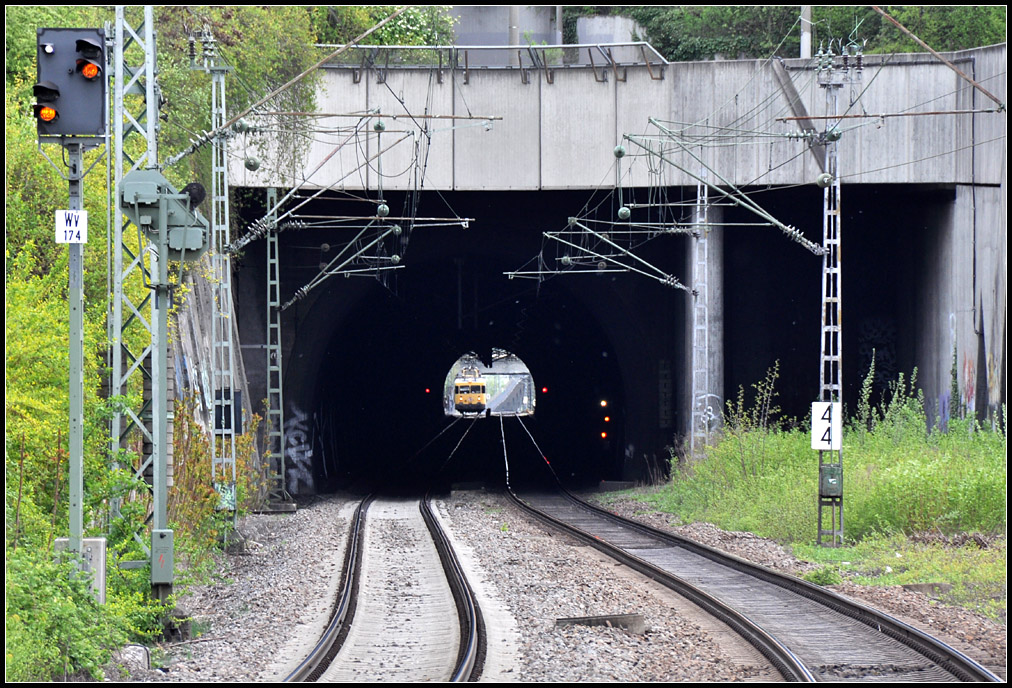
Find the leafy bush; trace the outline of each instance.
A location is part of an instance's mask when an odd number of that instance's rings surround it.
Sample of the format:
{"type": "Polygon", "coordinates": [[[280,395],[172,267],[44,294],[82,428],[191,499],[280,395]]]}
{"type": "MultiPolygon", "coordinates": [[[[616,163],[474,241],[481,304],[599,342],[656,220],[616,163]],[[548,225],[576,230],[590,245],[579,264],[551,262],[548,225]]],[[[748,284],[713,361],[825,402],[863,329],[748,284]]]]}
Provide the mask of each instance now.
{"type": "Polygon", "coordinates": [[[5,577],[5,677],[7,681],[51,681],[82,673],[93,679],[101,680],[112,650],[129,640],[149,640],[162,611],[160,606],[149,601],[140,593],[113,585],[106,606],[97,604],[85,580],[68,561],[55,561],[49,549],[23,548],[7,551],[5,577]]]}

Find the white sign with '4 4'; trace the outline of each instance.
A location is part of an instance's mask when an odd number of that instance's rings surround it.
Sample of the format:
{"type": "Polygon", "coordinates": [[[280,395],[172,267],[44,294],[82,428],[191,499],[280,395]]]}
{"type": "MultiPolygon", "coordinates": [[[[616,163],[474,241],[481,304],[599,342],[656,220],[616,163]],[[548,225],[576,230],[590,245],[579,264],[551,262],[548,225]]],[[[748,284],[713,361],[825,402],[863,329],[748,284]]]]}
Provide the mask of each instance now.
{"type": "Polygon", "coordinates": [[[55,210],[55,242],[63,244],[87,244],[87,210],[55,210]]]}
{"type": "Polygon", "coordinates": [[[842,449],[842,404],[838,402],[812,402],[812,448],[816,450],[829,451],[836,451],[842,449]]]}

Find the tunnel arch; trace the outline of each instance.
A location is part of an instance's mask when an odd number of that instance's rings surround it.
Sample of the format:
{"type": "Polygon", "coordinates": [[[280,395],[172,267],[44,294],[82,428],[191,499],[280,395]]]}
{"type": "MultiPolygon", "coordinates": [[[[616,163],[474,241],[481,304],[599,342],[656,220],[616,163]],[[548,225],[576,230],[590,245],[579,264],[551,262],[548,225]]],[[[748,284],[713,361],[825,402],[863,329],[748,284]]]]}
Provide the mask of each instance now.
{"type": "MultiPolygon", "coordinates": [[[[454,463],[444,467],[446,456],[454,448],[443,443],[428,444],[446,425],[439,394],[425,391],[442,389],[449,355],[459,351],[457,342],[482,342],[494,337],[483,330],[496,329],[493,323],[473,332],[457,332],[444,314],[424,308],[376,287],[354,304],[336,307],[342,316],[329,317],[332,299],[322,298],[314,305],[312,318],[331,323],[331,328],[297,340],[292,353],[302,372],[285,387],[298,390],[300,414],[311,416],[313,432],[313,491],[325,492],[344,487],[367,475],[383,480],[394,475],[419,480],[448,469],[457,480],[493,479],[502,474],[502,441],[499,426],[476,427],[456,451],[454,463]]],[[[528,332],[517,341],[533,376],[550,389],[539,402],[538,417],[524,421],[540,448],[535,450],[523,433],[511,433],[522,444],[509,450],[530,451],[531,461],[545,454],[557,463],[557,472],[569,479],[588,483],[622,476],[621,429],[604,442],[599,440],[595,407],[582,408],[586,399],[607,396],[615,400],[613,408],[621,409],[624,393],[618,357],[603,329],[575,298],[558,288],[539,300],[528,315],[528,332]]],[[[519,458],[514,475],[538,474],[539,468],[523,466],[519,458]]]]}
{"type": "MultiPolygon", "coordinates": [[[[677,370],[683,343],[684,294],[629,275],[599,274],[556,277],[541,281],[507,279],[503,273],[523,265],[542,248],[541,228],[565,222],[564,213],[586,199],[583,193],[552,192],[539,194],[491,193],[449,195],[449,201],[461,215],[480,218],[468,229],[414,231],[400,269],[385,280],[332,278],[283,313],[286,430],[295,430],[286,447],[290,491],[300,494],[329,491],[349,484],[359,474],[389,470],[376,454],[413,456],[441,427],[428,416],[428,407],[393,408],[390,401],[357,391],[381,378],[405,386],[395,397],[409,400],[426,387],[438,388],[448,368],[464,350],[488,358],[496,346],[519,355],[548,394],[538,400],[537,418],[527,424],[539,448],[516,423],[505,423],[509,451],[531,448],[532,458],[520,460],[516,470],[547,455],[566,480],[584,483],[640,477],[647,463],[665,455],[679,418],[673,393],[666,425],[658,425],[658,365],[677,370]],[[607,441],[602,441],[597,401],[603,395],[615,400],[607,441]]],[[[341,236],[287,232],[280,234],[282,300],[289,297],[320,264],[320,243],[340,244],[341,236]]],[[[502,474],[502,436],[489,426],[464,442],[451,466],[461,467],[460,479],[502,474]],[[472,466],[494,466],[484,475],[472,466]]],[[[644,255],[678,274],[686,254],[679,242],[667,242],[644,255]]],[[[266,254],[262,242],[249,245],[242,263],[260,265],[266,254]]]]}

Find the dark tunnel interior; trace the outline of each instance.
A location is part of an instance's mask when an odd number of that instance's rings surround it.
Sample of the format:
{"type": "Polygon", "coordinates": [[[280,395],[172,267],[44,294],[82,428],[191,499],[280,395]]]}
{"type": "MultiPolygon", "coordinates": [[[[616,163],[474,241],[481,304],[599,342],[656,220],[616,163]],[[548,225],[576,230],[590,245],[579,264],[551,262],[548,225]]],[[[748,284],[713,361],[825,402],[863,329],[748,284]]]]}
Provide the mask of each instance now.
{"type": "Polygon", "coordinates": [[[362,300],[333,335],[318,375],[317,392],[323,467],[328,473],[318,485],[333,487],[353,482],[365,473],[378,475],[386,482],[397,480],[420,482],[432,475],[447,480],[505,483],[506,467],[499,417],[451,419],[443,415],[442,383],[456,358],[472,349],[488,361],[493,346],[513,351],[528,364],[539,392],[535,418],[504,418],[511,481],[547,476],[540,452],[556,458],[568,481],[578,475],[610,476],[622,473],[611,444],[586,430],[589,399],[602,396],[619,403],[620,378],[605,337],[579,305],[565,295],[543,295],[536,305],[517,307],[531,297],[499,286],[501,266],[471,259],[460,281],[473,286],[467,297],[478,296],[478,314],[470,302],[461,323],[456,299],[457,267],[452,261],[417,267],[399,281],[397,294],[379,287],[362,300]],[[578,455],[580,467],[567,465],[578,455]]]}
{"type": "MultiPolygon", "coordinates": [[[[685,365],[688,297],[635,274],[559,276],[543,281],[506,278],[502,273],[521,268],[543,248],[542,231],[557,230],[587,202],[587,191],[423,193],[418,215],[474,217],[470,227],[417,228],[403,250],[403,269],[386,273],[382,280],[332,278],[284,321],[306,344],[287,365],[286,398],[300,397],[311,408],[314,491],[329,492],[364,478],[410,482],[425,480],[505,482],[504,437],[511,484],[557,476],[572,487],[637,476],[643,466],[629,466],[633,438],[640,446],[647,425],[659,454],[687,425],[679,399],[690,383],[678,375],[672,427],[657,427],[656,359],[668,356],[676,373],[685,365]],[[488,362],[494,346],[517,354],[530,368],[538,394],[534,418],[487,418],[454,420],[443,415],[440,391],[449,368],[460,355],[472,350],[488,362]]],[[[855,186],[843,189],[845,402],[852,408],[874,347],[879,388],[914,365],[913,321],[916,317],[920,249],[937,239],[939,224],[953,198],[951,188],[855,186]]],[[[771,227],[727,227],[724,242],[724,399],[735,399],[740,385],[747,391],[779,360],[778,402],[784,414],[802,423],[818,393],[819,259],[771,227]]],[[[281,234],[282,301],[320,265],[322,244],[339,245],[349,230],[304,230],[281,234]]],[[[802,230],[810,240],[821,240],[823,192],[813,186],[760,192],[756,197],[773,216],[802,230]]],[[[685,280],[688,240],[670,237],[643,247],[639,254],[685,280]]],[[[256,242],[243,254],[239,284],[263,294],[264,242],[256,242]]],[[[364,214],[360,205],[316,202],[313,214],[364,214]]],[[[262,192],[249,191],[245,214],[255,218],[263,210],[262,192]]],[[[723,215],[727,223],[755,221],[746,211],[727,206],[723,215]]],[[[387,194],[393,215],[408,203],[408,195],[387,194]]],[[[237,309],[265,307],[251,298],[237,309]]]]}
{"type": "MultiPolygon", "coordinates": [[[[941,225],[955,196],[951,189],[935,187],[858,185],[843,187],[841,239],[844,404],[853,410],[874,354],[876,370],[873,401],[902,373],[909,379],[915,366],[917,306],[929,277],[921,269],[924,253],[939,241],[941,225]]],[[[778,402],[785,417],[807,427],[807,416],[819,390],[820,259],[782,237],[777,229],[729,228],[725,236],[725,399],[735,399],[740,385],[749,392],[751,385],[763,379],[767,370],[779,361],[778,402]]],[[[766,209],[777,219],[805,230],[807,238],[821,242],[822,190],[813,186],[756,195],[766,209]]],[[[739,209],[727,209],[726,221],[745,221],[751,216],[739,209]]]]}
{"type": "MultiPolygon", "coordinates": [[[[478,220],[467,227],[416,228],[404,252],[403,269],[386,273],[382,280],[334,278],[323,287],[299,328],[300,337],[328,337],[302,395],[312,400],[315,488],[323,493],[366,479],[420,483],[431,479],[505,484],[508,473],[511,484],[558,479],[572,486],[622,477],[622,377],[610,334],[588,307],[586,287],[596,276],[549,280],[509,279],[502,273],[522,267],[541,250],[541,231],[566,224],[566,211],[585,201],[587,194],[455,194],[450,198],[454,213],[478,220]],[[448,371],[459,356],[472,351],[489,363],[493,348],[509,350],[526,362],[538,391],[536,415],[528,418],[466,418],[456,421],[443,415],[441,390],[448,371]],[[609,402],[609,422],[604,426],[601,399],[609,402]]],[[[339,235],[299,233],[282,238],[282,290],[293,291],[320,260],[319,243],[340,244],[339,235]]],[[[348,214],[336,205],[316,213],[348,214]]],[[[391,208],[401,207],[400,198],[388,193],[391,208]]],[[[435,216],[431,201],[420,214],[435,216]]],[[[250,263],[260,259],[251,252],[246,258],[250,263]]]]}

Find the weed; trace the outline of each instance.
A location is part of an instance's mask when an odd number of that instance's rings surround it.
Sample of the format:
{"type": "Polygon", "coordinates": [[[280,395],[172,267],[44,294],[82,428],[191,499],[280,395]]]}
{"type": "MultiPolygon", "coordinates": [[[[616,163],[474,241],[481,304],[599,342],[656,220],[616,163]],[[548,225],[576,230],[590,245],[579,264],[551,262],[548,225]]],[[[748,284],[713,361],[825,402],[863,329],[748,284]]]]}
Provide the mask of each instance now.
{"type": "Polygon", "coordinates": [[[737,401],[728,401],[724,416],[725,439],[730,439],[737,450],[736,454],[742,477],[754,477],[765,470],[767,457],[766,442],[770,430],[779,429],[780,409],[774,402],[778,394],[775,390],[775,384],[779,376],[779,360],[768,370],[764,380],[751,386],[756,394],[753,406],[746,405],[744,388],[740,386],[737,401]]]}
{"type": "Polygon", "coordinates": [[[839,572],[831,566],[825,565],[818,569],[807,573],[802,576],[803,579],[814,584],[822,586],[835,585],[842,583],[842,578],[839,572]]]}

